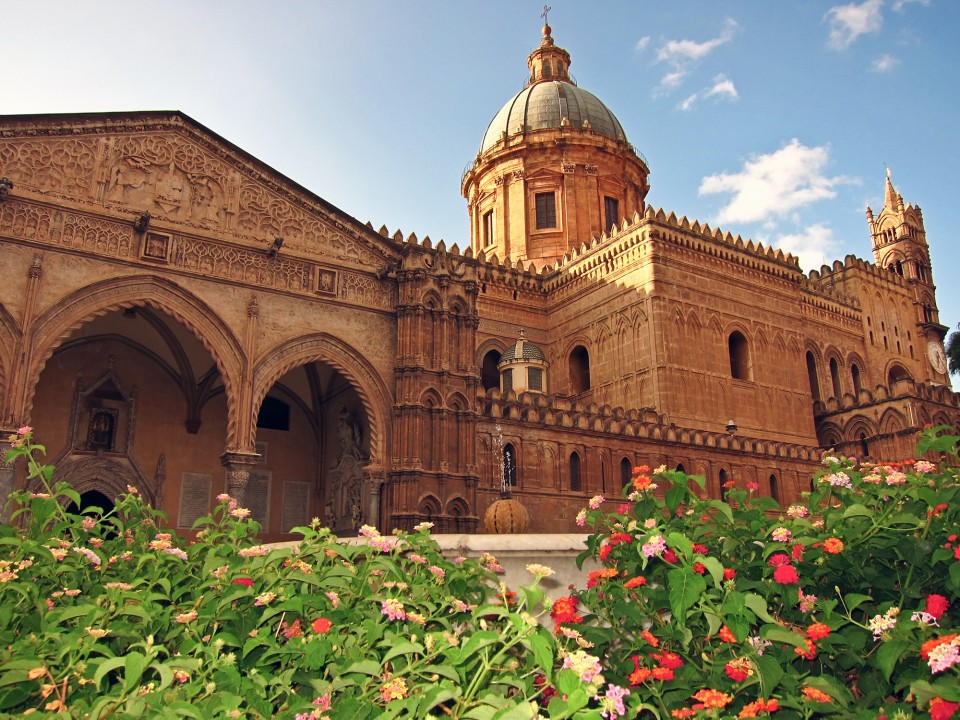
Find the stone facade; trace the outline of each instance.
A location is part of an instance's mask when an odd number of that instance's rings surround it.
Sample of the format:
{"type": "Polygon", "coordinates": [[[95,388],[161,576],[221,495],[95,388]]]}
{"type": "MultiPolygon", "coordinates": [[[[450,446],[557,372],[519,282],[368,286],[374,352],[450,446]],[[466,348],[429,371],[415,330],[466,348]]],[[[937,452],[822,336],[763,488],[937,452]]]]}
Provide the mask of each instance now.
{"type": "MultiPolygon", "coordinates": [[[[569,81],[570,58],[546,31],[532,54],[524,117],[510,103],[498,114],[462,184],[471,220],[471,244],[463,249],[363,225],[179,112],[0,117],[0,235],[5,281],[0,288],[0,425],[4,435],[29,422],[64,476],[81,491],[109,499],[134,484],[186,532],[226,489],[251,506],[267,540],[284,540],[291,528],[316,516],[344,535],[369,522],[387,530],[431,519],[447,532],[470,533],[505,486],[529,509],[531,532],[573,530],[576,511],[595,493],[616,499],[634,464],[678,466],[706,478],[706,493],[720,497],[725,483],[747,484],[788,503],[804,490],[824,448],[879,459],[899,459],[911,454],[914,432],[925,424],[960,424],[960,398],[949,389],[922,213],[897,195],[889,176],[883,210],[867,214],[875,261],[852,257],[804,275],[792,256],[646,205],[648,167],[604,105],[569,81]],[[501,386],[500,357],[524,333],[545,376],[519,393],[501,386]]],[[[25,484],[23,468],[0,465],[0,494],[25,484]]]]}

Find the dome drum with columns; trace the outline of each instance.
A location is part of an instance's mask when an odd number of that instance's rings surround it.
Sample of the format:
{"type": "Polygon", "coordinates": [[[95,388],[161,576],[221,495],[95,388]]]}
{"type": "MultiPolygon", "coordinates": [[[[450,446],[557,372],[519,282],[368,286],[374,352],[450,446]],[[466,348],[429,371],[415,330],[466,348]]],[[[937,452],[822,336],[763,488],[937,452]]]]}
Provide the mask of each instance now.
{"type": "Polygon", "coordinates": [[[622,218],[644,213],[644,199],[649,189],[647,163],[627,141],[622,125],[608,107],[593,94],[577,86],[569,76],[570,54],[554,44],[550,26],[544,26],[542,44],[528,56],[529,79],[526,86],[504,105],[489,124],[473,167],[464,174],[461,189],[468,202],[471,220],[472,251],[513,261],[532,261],[538,268],[553,263],[568,251],[622,223],[622,218]]]}

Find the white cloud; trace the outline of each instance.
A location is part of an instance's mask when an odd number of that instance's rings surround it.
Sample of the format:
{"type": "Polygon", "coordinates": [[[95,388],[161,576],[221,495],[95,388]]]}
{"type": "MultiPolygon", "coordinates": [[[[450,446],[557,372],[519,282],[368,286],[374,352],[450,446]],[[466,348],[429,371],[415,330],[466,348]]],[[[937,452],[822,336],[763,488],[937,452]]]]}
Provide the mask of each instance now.
{"type": "Polygon", "coordinates": [[[685,111],[691,110],[698,101],[712,97],[722,99],[737,100],[739,96],[734,83],[724,75],[720,74],[715,77],[711,86],[689,96],[677,105],[678,109],[685,111]]]}
{"type": "Polygon", "coordinates": [[[801,268],[808,272],[813,269],[818,269],[836,256],[838,247],[833,235],[833,231],[829,226],[819,223],[806,228],[798,233],[780,235],[765,243],[797,257],[801,268]]]}
{"type": "Polygon", "coordinates": [[[637,42],[635,46],[635,50],[639,52],[644,50],[649,44],[651,40],[651,36],[645,36],[640,38],[637,42]]]}
{"type": "Polygon", "coordinates": [[[929,6],[930,2],[929,0],[897,0],[893,3],[892,8],[894,11],[901,12],[906,6],[912,2],[918,2],[924,6],[929,6]]]}
{"type": "Polygon", "coordinates": [[[691,68],[708,55],[716,48],[731,41],[735,35],[739,27],[735,20],[727,18],[719,36],[710,40],[699,42],[687,39],[667,41],[657,52],[657,63],[664,62],[672,68],[661,80],[659,87],[669,89],[676,87],[689,72],[691,68]]]}
{"type": "Polygon", "coordinates": [[[761,222],[777,217],[781,217],[819,200],[836,197],[835,186],[852,181],[842,176],[828,177],[824,174],[829,158],[828,148],[824,147],[807,147],[794,138],[787,145],[772,153],[753,157],[745,162],[742,169],[736,173],[721,173],[703,178],[699,190],[700,195],[728,193],[732,195],[729,201],[718,213],[716,223],[745,222],[761,222]]]}
{"type": "Polygon", "coordinates": [[[865,0],[862,4],[853,3],[831,7],[824,16],[830,22],[830,31],[828,44],[832,49],[843,50],[850,46],[859,36],[867,33],[880,31],[883,21],[881,10],[884,0],[865,0]]]}
{"type": "Polygon", "coordinates": [[[879,73],[884,73],[891,72],[894,68],[900,64],[900,60],[892,55],[884,54],[873,61],[871,65],[872,70],[879,73]]]}

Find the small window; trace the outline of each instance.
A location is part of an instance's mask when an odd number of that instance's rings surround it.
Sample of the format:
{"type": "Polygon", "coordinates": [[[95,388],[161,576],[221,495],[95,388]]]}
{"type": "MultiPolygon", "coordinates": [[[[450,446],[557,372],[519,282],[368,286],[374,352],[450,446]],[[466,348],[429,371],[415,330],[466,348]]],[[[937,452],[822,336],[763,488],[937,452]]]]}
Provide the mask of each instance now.
{"type": "Polygon", "coordinates": [[[751,368],[748,344],[746,338],[738,331],[734,331],[729,338],[728,344],[731,375],[734,379],[745,380],[751,380],[751,368]]]}
{"type": "Polygon", "coordinates": [[[543,387],[543,370],[540,368],[529,367],[528,370],[528,389],[538,391],[542,391],[543,387]]]}
{"type": "Polygon", "coordinates": [[[632,478],[632,466],[630,460],[627,458],[623,458],[620,463],[620,471],[621,489],[627,486],[632,478]]]}
{"type": "Polygon", "coordinates": [[[484,246],[489,246],[495,244],[494,225],[494,217],[492,209],[483,214],[483,238],[484,246]]]}
{"type": "Polygon", "coordinates": [[[516,487],[517,483],[516,453],[513,444],[508,444],[504,446],[503,455],[503,482],[506,487],[516,487]]]}
{"type": "Polygon", "coordinates": [[[553,192],[547,193],[538,193],[535,195],[536,217],[536,228],[539,229],[557,228],[556,205],[556,198],[553,192]]]}
{"type": "Polygon", "coordinates": [[[808,351],[806,354],[806,362],[811,395],[814,400],[821,400],[821,397],[815,358],[812,352],[808,351]]]}
{"type": "Polygon", "coordinates": [[[289,431],[290,427],[290,406],[281,400],[267,396],[263,401],[259,410],[257,418],[257,428],[274,430],[289,431]]]}
{"type": "Polygon", "coordinates": [[[552,77],[552,71],[551,64],[549,60],[543,60],[543,77],[552,77]]]}
{"type": "Polygon", "coordinates": [[[860,393],[862,388],[861,381],[861,375],[858,366],[854,364],[851,367],[851,376],[855,394],[859,398],[860,393]]]}
{"type": "Polygon", "coordinates": [[[501,374],[502,382],[502,392],[505,393],[509,392],[513,390],[512,374],[513,370],[509,368],[504,370],[501,374]]]}
{"type": "Polygon", "coordinates": [[[617,199],[607,196],[604,199],[605,221],[605,231],[609,232],[614,224],[618,223],[619,215],[619,203],[617,199]]]}
{"type": "Polygon", "coordinates": [[[728,498],[730,488],[727,487],[728,479],[728,475],[726,470],[721,468],[718,477],[721,498],[726,501],[728,498]]]}
{"type": "Polygon", "coordinates": [[[769,478],[770,495],[773,500],[780,504],[781,502],[779,484],[778,479],[775,474],[771,474],[769,478]]]}
{"type": "Polygon", "coordinates": [[[574,394],[579,394],[590,390],[590,367],[589,354],[586,348],[578,345],[574,348],[569,357],[569,376],[571,391],[574,394]]]}
{"type": "Polygon", "coordinates": [[[573,452],[570,457],[569,465],[570,475],[570,490],[576,492],[581,491],[581,460],[579,455],[577,452],[573,452]]]}
{"type": "Polygon", "coordinates": [[[501,354],[496,350],[490,350],[483,357],[481,373],[481,383],[484,390],[500,387],[500,374],[498,368],[498,364],[501,358],[501,354]]]}

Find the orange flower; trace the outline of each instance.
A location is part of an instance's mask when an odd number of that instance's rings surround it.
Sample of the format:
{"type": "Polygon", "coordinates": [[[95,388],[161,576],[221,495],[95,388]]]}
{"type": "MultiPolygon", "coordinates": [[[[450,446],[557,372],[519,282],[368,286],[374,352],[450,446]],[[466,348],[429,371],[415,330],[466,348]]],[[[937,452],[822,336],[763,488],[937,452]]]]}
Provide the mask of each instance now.
{"type": "Polygon", "coordinates": [[[818,622],[812,624],[807,628],[806,633],[808,638],[814,641],[828,637],[830,633],[830,627],[823,623],[818,622]]]}
{"type": "Polygon", "coordinates": [[[718,634],[720,639],[725,642],[732,643],[736,643],[737,639],[733,633],[728,627],[724,625],[721,628],[718,634]]]}
{"type": "Polygon", "coordinates": [[[684,720],[693,716],[696,713],[690,708],[679,708],[671,711],[671,715],[678,720],[684,720]]]}
{"type": "Polygon", "coordinates": [[[745,705],[738,716],[738,718],[756,718],[760,712],[773,712],[779,709],[779,705],[778,700],[774,699],[767,701],[761,698],[754,702],[745,705]]]}
{"type": "Polygon", "coordinates": [[[650,669],[639,667],[629,675],[628,680],[631,686],[636,686],[646,681],[652,674],[650,669]]]}
{"type": "Polygon", "coordinates": [[[829,695],[819,690],[809,686],[804,686],[802,689],[802,693],[813,701],[827,703],[832,702],[833,698],[829,695]]]}
{"type": "Polygon", "coordinates": [[[642,576],[637,576],[629,580],[624,583],[625,588],[630,589],[635,589],[635,588],[646,584],[646,578],[642,576]]]}
{"type": "Polygon", "coordinates": [[[733,700],[732,696],[713,689],[702,689],[692,696],[692,697],[702,703],[705,708],[723,708],[733,700]]]}
{"type": "Polygon", "coordinates": [[[319,617],[312,622],[311,627],[314,632],[319,634],[323,634],[329,631],[332,626],[332,622],[328,619],[321,617],[319,617]]]}
{"type": "Polygon", "coordinates": [[[844,549],[844,545],[843,541],[834,537],[826,539],[823,543],[823,548],[825,552],[832,554],[840,554],[844,549]]]}
{"type": "Polygon", "coordinates": [[[641,632],[641,636],[647,643],[655,648],[659,646],[659,639],[654,636],[650,631],[645,630],[641,632]]]}

